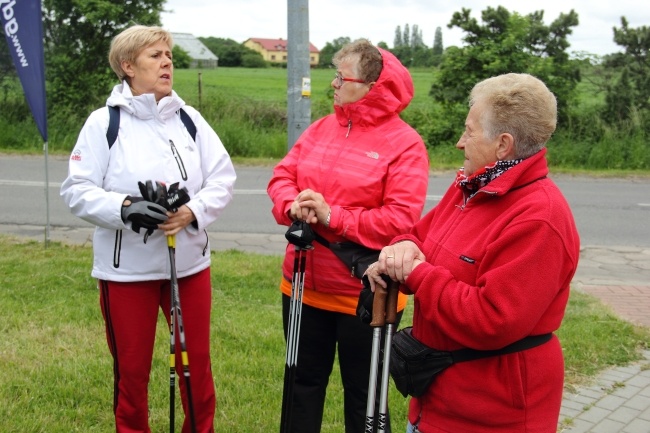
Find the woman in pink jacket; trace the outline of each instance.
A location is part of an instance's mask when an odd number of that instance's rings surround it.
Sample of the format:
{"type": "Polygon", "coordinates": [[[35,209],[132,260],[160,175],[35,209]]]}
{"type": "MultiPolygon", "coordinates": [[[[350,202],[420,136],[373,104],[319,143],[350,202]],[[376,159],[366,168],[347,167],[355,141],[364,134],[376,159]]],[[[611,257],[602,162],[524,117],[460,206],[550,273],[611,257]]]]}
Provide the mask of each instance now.
{"type": "MultiPolygon", "coordinates": [[[[485,80],[476,85],[470,95],[470,108],[465,125],[465,131],[456,145],[465,155],[464,165],[442,200],[406,235],[396,237],[380,254],[379,261],[368,269],[371,286],[386,285],[379,276],[384,273],[401,283],[401,291],[414,296],[413,337],[431,348],[448,351],[459,349],[498,350],[526,337],[553,333],[560,327],[579,256],[579,238],[570,208],[557,186],[549,179],[545,145],[556,127],[556,98],[541,81],[527,74],[507,74],[485,80]]],[[[563,391],[564,367],[560,341],[553,335],[547,342],[526,350],[453,364],[438,374],[424,394],[410,400],[408,432],[428,433],[552,433],[556,432],[563,391]]]]}
{"type": "MultiPolygon", "coordinates": [[[[278,224],[289,226],[296,218],[309,222],[314,230],[329,242],[350,241],[378,250],[395,236],[406,233],[421,216],[425,201],[428,179],[428,155],[421,136],[398,116],[413,98],[413,83],[409,72],[391,53],[377,48],[365,40],[358,40],[342,48],[332,60],[338,70],[331,84],[334,89],[334,113],[316,121],[303,133],[287,155],[275,168],[267,191],[273,202],[273,214],[278,224]]],[[[372,336],[372,329],[356,317],[355,311],[362,284],[326,246],[314,241],[314,249],[308,252],[293,404],[292,432],[315,433],[320,431],[327,385],[337,351],[344,389],[345,431],[351,433],[364,431],[372,336]]],[[[286,331],[294,260],[294,246],[289,244],[285,256],[281,286],[286,331]]],[[[407,299],[404,295],[399,307],[404,308],[407,299]]]]}

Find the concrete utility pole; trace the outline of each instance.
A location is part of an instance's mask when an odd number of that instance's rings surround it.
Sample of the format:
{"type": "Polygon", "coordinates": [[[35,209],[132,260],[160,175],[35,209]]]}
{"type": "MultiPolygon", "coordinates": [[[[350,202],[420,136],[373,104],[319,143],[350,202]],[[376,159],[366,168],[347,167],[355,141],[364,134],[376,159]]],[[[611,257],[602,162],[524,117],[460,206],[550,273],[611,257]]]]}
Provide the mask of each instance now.
{"type": "Polygon", "coordinates": [[[287,49],[288,53],[287,72],[288,80],[287,84],[288,132],[288,150],[292,147],[300,135],[311,123],[311,92],[310,71],[309,28],[308,0],[287,0],[288,12],[288,26],[287,49]]]}

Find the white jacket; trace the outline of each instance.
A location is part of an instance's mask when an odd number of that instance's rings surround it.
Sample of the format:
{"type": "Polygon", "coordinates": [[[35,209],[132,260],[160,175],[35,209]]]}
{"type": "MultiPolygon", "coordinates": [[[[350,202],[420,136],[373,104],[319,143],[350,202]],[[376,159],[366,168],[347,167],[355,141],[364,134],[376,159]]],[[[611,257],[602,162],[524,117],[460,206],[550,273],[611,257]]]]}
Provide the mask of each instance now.
{"type": "Polygon", "coordinates": [[[161,230],[154,231],[145,244],[143,239],[146,229],[140,229],[140,235],[131,230],[131,222],[123,223],[121,216],[122,204],[127,195],[141,197],[137,181],[161,181],[168,185],[177,182],[188,190],[191,200],[187,205],[196,216],[196,225],[191,224],[176,235],[176,269],[178,277],[192,275],[210,266],[210,247],[206,227],[216,220],[232,198],[236,174],[228,153],[217,135],[197,110],[187,105],[175,92],[156,103],[153,94],[134,96],[126,82],[115,86],[106,105],[122,107],[117,140],[109,150],[106,136],[109,120],[108,108],[104,107],[93,112],[84,124],[70,158],[68,175],[61,187],[61,195],[73,214],[97,226],[93,238],[94,260],[92,277],[114,281],[144,281],[170,278],[170,261],[166,238],[161,230]],[[182,106],[198,128],[195,143],[180,119],[179,110],[182,106]],[[172,142],[177,152],[177,159],[172,152],[172,142]]]}

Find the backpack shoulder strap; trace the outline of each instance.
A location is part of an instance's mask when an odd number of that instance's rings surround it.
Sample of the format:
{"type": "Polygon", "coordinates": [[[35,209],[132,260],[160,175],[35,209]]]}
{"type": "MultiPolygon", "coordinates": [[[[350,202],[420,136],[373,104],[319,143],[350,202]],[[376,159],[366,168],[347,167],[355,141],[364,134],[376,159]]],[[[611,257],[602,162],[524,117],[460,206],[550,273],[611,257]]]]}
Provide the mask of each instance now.
{"type": "MultiPolygon", "coordinates": [[[[106,136],[109,148],[110,149],[116,141],[118,134],[120,122],[120,107],[108,106],[109,114],[109,125],[106,132],[106,136]]],[[[194,141],[196,141],[197,129],[194,123],[186,111],[180,108],[180,116],[183,123],[194,141]]]]}
{"type": "Polygon", "coordinates": [[[187,130],[190,134],[193,140],[196,142],[197,129],[194,123],[186,111],[181,108],[180,111],[180,115],[181,119],[187,130]]]}
{"type": "Polygon", "coordinates": [[[106,132],[106,136],[109,149],[112,147],[116,140],[118,135],[120,120],[120,108],[115,106],[108,106],[109,114],[109,124],[106,132]]]}

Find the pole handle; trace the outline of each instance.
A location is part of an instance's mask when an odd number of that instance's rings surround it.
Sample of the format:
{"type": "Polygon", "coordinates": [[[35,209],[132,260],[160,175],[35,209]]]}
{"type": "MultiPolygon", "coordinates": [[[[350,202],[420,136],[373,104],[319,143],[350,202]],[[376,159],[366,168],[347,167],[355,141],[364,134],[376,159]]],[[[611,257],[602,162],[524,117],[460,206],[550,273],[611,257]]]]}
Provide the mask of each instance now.
{"type": "Polygon", "coordinates": [[[395,324],[397,316],[397,305],[400,283],[391,280],[389,283],[386,305],[385,312],[385,323],[390,324],[395,324]]]}
{"type": "Polygon", "coordinates": [[[386,322],[386,306],[388,293],[388,289],[382,287],[381,285],[377,284],[374,294],[373,300],[372,315],[372,319],[370,325],[372,327],[382,327],[386,322]]]}

